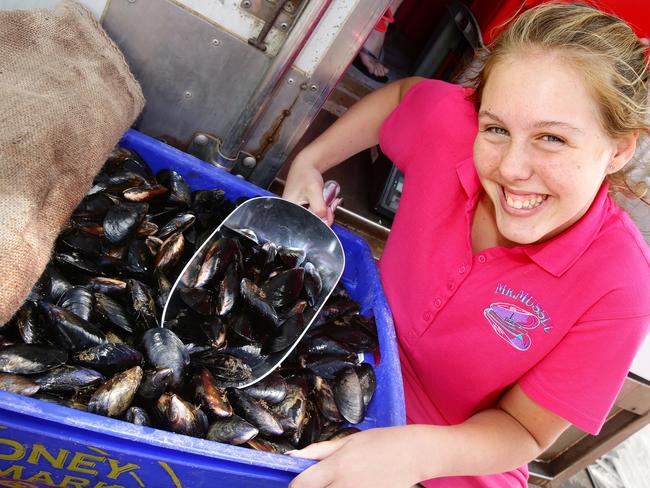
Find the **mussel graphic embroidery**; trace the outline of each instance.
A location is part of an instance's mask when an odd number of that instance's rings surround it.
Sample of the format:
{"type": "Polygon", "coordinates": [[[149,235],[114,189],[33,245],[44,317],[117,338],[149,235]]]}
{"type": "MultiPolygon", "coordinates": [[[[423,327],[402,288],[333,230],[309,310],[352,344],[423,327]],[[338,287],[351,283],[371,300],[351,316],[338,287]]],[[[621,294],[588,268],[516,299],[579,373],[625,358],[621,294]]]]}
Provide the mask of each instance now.
{"type": "Polygon", "coordinates": [[[501,338],[517,349],[523,351],[529,349],[532,341],[527,331],[536,328],[540,323],[540,319],[533,314],[515,305],[507,303],[498,302],[492,304],[484,310],[484,315],[495,331],[501,338]]]}

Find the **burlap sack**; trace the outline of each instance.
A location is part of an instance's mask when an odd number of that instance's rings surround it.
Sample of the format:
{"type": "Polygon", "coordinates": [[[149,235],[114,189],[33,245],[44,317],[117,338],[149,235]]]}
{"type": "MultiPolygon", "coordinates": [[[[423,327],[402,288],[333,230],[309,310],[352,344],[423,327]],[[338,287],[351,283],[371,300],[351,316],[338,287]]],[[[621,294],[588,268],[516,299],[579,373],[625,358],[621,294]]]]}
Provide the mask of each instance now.
{"type": "Polygon", "coordinates": [[[55,10],[0,11],[0,324],[5,323],[20,306],[43,271],[49,259],[56,236],[84,195],[113,147],[143,108],[144,98],[121,53],[87,10],[76,2],[62,1],[55,10]]]}

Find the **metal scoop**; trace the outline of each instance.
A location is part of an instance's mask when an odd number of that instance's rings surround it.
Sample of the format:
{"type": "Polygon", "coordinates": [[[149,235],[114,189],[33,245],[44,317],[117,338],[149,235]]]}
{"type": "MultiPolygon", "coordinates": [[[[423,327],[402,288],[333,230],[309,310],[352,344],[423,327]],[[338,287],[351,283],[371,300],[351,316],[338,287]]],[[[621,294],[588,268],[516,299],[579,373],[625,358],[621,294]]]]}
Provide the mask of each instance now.
{"type": "MultiPolygon", "coordinates": [[[[220,237],[223,228],[246,234],[249,229],[263,242],[270,241],[276,246],[303,249],[305,253],[305,262],[312,262],[322,279],[322,288],[313,305],[304,310],[304,328],[292,344],[281,351],[262,356],[255,364],[249,364],[253,374],[246,379],[234,381],[233,386],[243,388],[258,382],[273,371],[288,357],[307,331],[334,289],[342,274],[345,266],[345,256],[339,239],[329,226],[306,208],[277,197],[257,197],[248,200],[240,205],[215,229],[187,263],[173,285],[163,311],[161,324],[164,328],[167,317],[176,317],[181,307],[185,306],[179,291],[189,283],[203,261],[205,252],[213,242],[220,237]]],[[[326,203],[331,209],[337,201],[338,185],[328,182],[324,188],[326,203]]],[[[194,325],[188,320],[187,327],[194,325]]]]}

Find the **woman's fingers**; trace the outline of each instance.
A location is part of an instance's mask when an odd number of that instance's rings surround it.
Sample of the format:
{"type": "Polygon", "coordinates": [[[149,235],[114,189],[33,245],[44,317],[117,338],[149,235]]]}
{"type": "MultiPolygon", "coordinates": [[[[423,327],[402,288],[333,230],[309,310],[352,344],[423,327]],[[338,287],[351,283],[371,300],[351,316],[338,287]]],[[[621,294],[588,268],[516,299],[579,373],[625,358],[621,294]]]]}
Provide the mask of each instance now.
{"type": "Polygon", "coordinates": [[[321,460],[329,456],[338,450],[345,442],[345,438],[334,441],[326,441],[312,444],[303,449],[289,452],[289,455],[296,457],[317,460],[321,460]]]}

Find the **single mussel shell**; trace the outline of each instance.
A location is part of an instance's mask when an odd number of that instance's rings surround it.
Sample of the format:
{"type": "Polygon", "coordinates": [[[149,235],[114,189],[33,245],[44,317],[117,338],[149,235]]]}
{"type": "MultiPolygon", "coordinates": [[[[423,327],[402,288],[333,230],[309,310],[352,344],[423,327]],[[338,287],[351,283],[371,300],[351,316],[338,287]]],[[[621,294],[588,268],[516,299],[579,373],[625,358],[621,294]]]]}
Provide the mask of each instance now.
{"type": "Polygon", "coordinates": [[[317,408],[313,402],[307,402],[307,419],[303,428],[301,437],[297,443],[297,447],[301,449],[311,444],[319,441],[322,432],[323,422],[317,408]]]}
{"type": "Polygon", "coordinates": [[[23,341],[28,344],[52,344],[52,339],[47,326],[46,328],[35,312],[35,305],[30,302],[26,302],[15,315],[13,319],[18,329],[19,334],[23,341]]]}
{"type": "Polygon", "coordinates": [[[124,420],[131,423],[135,425],[147,426],[151,426],[151,421],[149,416],[147,412],[143,408],[136,406],[130,406],[124,415],[124,420]]]}
{"type": "Polygon", "coordinates": [[[107,212],[118,202],[108,195],[103,193],[98,193],[85,196],[81,202],[76,208],[71,217],[76,220],[90,220],[95,222],[103,220],[107,212]]]}
{"type": "Polygon", "coordinates": [[[263,351],[267,354],[275,353],[284,350],[293,344],[298,338],[304,329],[305,327],[303,315],[295,315],[286,320],[270,339],[266,343],[263,351]]]}
{"type": "Polygon", "coordinates": [[[220,419],[211,424],[207,433],[206,438],[213,441],[231,444],[232,445],[239,445],[244,444],[258,435],[259,430],[239,416],[233,414],[229,417],[220,419]]]}
{"type": "Polygon", "coordinates": [[[63,308],[73,313],[84,320],[89,322],[94,306],[94,300],[92,295],[89,290],[84,287],[76,286],[67,290],[60,300],[59,305],[63,308]]]}
{"type": "Polygon", "coordinates": [[[273,441],[258,436],[247,442],[248,446],[258,451],[267,452],[275,454],[283,454],[287,452],[295,449],[295,447],[290,444],[286,441],[282,439],[277,439],[273,441]]]}
{"type": "Polygon", "coordinates": [[[56,328],[58,344],[67,349],[73,351],[80,350],[102,344],[107,342],[104,332],[95,325],[79,317],[75,314],[61,307],[46,302],[42,302],[38,305],[40,310],[52,326],[56,328]]]}
{"type": "Polygon", "coordinates": [[[278,257],[287,267],[292,268],[297,267],[301,265],[305,259],[306,255],[306,251],[301,248],[294,248],[282,246],[279,246],[277,252],[278,257]]]}
{"type": "Polygon", "coordinates": [[[155,408],[158,414],[163,420],[164,424],[173,432],[180,434],[196,437],[203,437],[205,434],[205,429],[203,419],[196,413],[200,411],[195,406],[184,400],[175,394],[169,394],[165,393],[159,397],[156,403],[155,408]]]}
{"type": "Polygon", "coordinates": [[[228,396],[236,414],[240,416],[257,428],[262,435],[272,436],[281,435],[283,432],[283,428],[275,417],[264,404],[252,398],[241,390],[233,388],[228,388],[228,396]]]}
{"type": "Polygon", "coordinates": [[[195,284],[192,286],[199,287],[207,287],[223,278],[229,266],[233,263],[242,263],[241,250],[238,241],[230,238],[222,237],[209,245],[201,262],[195,284]]]}
{"type": "Polygon", "coordinates": [[[112,243],[118,244],[123,242],[133,235],[144,219],[148,210],[148,204],[144,203],[139,203],[127,202],[111,207],[104,218],[103,223],[105,238],[112,243]]]}
{"type": "Polygon", "coordinates": [[[101,322],[107,324],[117,327],[120,330],[130,334],[133,333],[133,327],[130,322],[126,309],[117,301],[107,295],[100,293],[94,293],[95,311],[101,322]]]}
{"type": "Polygon", "coordinates": [[[340,372],[347,368],[355,366],[358,361],[356,355],[345,356],[333,355],[306,355],[301,363],[302,366],[309,369],[315,374],[328,379],[333,379],[337,377],[340,372]]]}
{"type": "Polygon", "coordinates": [[[34,382],[40,386],[41,391],[54,392],[52,391],[74,392],[97,385],[107,380],[101,373],[92,369],[67,365],[63,365],[34,377],[34,382]]]}
{"type": "Polygon", "coordinates": [[[147,327],[158,327],[158,317],[156,304],[152,289],[140,281],[135,279],[129,279],[127,282],[127,290],[130,296],[133,310],[135,317],[143,321],[147,327]]]}
{"type": "Polygon", "coordinates": [[[0,373],[0,390],[2,390],[26,396],[32,396],[38,392],[40,388],[40,386],[27,377],[21,375],[5,373],[0,373]]]}
{"type": "MultiPolygon", "coordinates": [[[[32,302],[36,303],[43,300],[49,300],[51,293],[51,279],[48,272],[47,267],[39,279],[32,288],[26,300],[32,302]]],[[[0,325],[0,329],[1,331],[4,325],[0,325]]]]}
{"type": "Polygon", "coordinates": [[[334,393],[331,386],[328,381],[318,376],[314,376],[314,388],[316,404],[324,417],[329,420],[335,422],[342,422],[344,420],[339,411],[334,398],[334,393]]]}
{"type": "Polygon", "coordinates": [[[232,341],[236,343],[251,344],[258,344],[259,340],[257,334],[249,317],[244,313],[237,311],[233,311],[229,317],[229,326],[227,329],[228,342],[232,341]]]}
{"type": "Polygon", "coordinates": [[[132,274],[144,277],[152,270],[153,257],[145,241],[138,239],[133,239],[128,246],[126,256],[127,270],[132,274]]]}
{"type": "Polygon", "coordinates": [[[314,306],[317,302],[322,290],[322,279],[315,266],[310,262],[304,262],[304,282],[303,284],[305,292],[308,298],[308,302],[310,306],[314,306]]]}
{"type": "Polygon", "coordinates": [[[287,393],[283,401],[270,407],[271,412],[275,415],[283,429],[284,433],[290,435],[294,438],[297,444],[307,419],[307,405],[308,401],[307,394],[307,387],[304,381],[300,379],[293,379],[287,383],[287,393]]]}
{"type": "Polygon", "coordinates": [[[228,267],[224,277],[219,283],[217,290],[216,307],[216,313],[221,316],[224,316],[232,310],[237,302],[239,295],[239,279],[238,266],[236,262],[232,262],[228,267]]]}
{"type": "Polygon", "coordinates": [[[155,185],[144,185],[131,187],[124,190],[123,195],[124,199],[131,202],[149,202],[167,194],[168,190],[166,187],[157,184],[155,185]]]}
{"type": "Polygon", "coordinates": [[[103,277],[92,277],[87,281],[86,286],[94,293],[100,293],[114,298],[123,296],[125,293],[127,285],[126,281],[117,278],[103,277]]]}
{"type": "Polygon", "coordinates": [[[304,268],[299,267],[286,270],[279,273],[265,282],[260,288],[273,307],[278,308],[294,305],[303,288],[304,268]]]}
{"type": "Polygon", "coordinates": [[[173,372],[172,377],[171,386],[178,389],[182,384],[185,369],[190,362],[190,358],[186,348],[183,343],[172,330],[165,328],[153,328],[147,330],[142,337],[142,342],[147,360],[155,369],[170,368],[173,372]]]}
{"type": "Polygon", "coordinates": [[[218,317],[207,318],[205,317],[197,317],[191,313],[188,318],[194,317],[188,322],[177,315],[178,324],[174,324],[175,321],[165,322],[165,327],[173,329],[184,342],[192,343],[198,346],[204,346],[215,349],[219,349],[225,346],[226,340],[226,327],[222,320],[218,317]]]}
{"type": "Polygon", "coordinates": [[[57,302],[66,291],[73,286],[63,274],[53,265],[49,265],[46,270],[45,274],[49,277],[50,288],[49,297],[51,302],[57,302]]]}
{"type": "Polygon", "coordinates": [[[306,352],[318,355],[340,355],[347,356],[355,354],[355,350],[347,345],[331,338],[325,335],[316,335],[308,338],[306,345],[306,352]]]}
{"type": "Polygon", "coordinates": [[[346,326],[342,326],[331,324],[327,324],[314,330],[314,335],[326,335],[328,337],[348,346],[358,352],[372,351],[378,347],[377,337],[372,335],[366,328],[358,324],[353,324],[346,326]]]}
{"type": "Polygon", "coordinates": [[[59,366],[63,364],[67,361],[68,355],[66,351],[50,346],[43,346],[31,344],[18,344],[4,347],[0,349],[0,372],[14,374],[33,374],[40,373],[59,366]]]}
{"type": "Polygon", "coordinates": [[[124,343],[106,343],[80,351],[74,354],[72,358],[73,363],[96,370],[106,375],[111,375],[115,373],[141,364],[143,357],[139,351],[124,343]]]}
{"type": "Polygon", "coordinates": [[[264,401],[268,404],[276,404],[282,402],[286,396],[288,388],[287,383],[283,376],[277,373],[272,373],[263,379],[248,387],[243,389],[247,394],[253,398],[264,401]]]}
{"type": "Polygon", "coordinates": [[[345,368],[335,380],[333,389],[335,401],[339,411],[344,418],[349,422],[353,424],[359,423],[363,420],[365,413],[365,408],[362,390],[358,375],[353,368],[345,368]]]}
{"type": "Polygon", "coordinates": [[[376,376],[373,367],[367,363],[362,363],[354,369],[358,376],[362,391],[364,408],[367,408],[373,396],[376,389],[376,376]]]}
{"type": "Polygon", "coordinates": [[[155,268],[153,275],[154,285],[154,289],[157,289],[157,293],[155,296],[155,303],[160,309],[164,309],[166,303],[172,288],[172,284],[164,272],[160,269],[155,268]]]}
{"type": "Polygon", "coordinates": [[[93,187],[90,191],[92,193],[99,193],[105,191],[109,191],[113,193],[118,193],[122,192],[126,189],[143,185],[146,181],[144,177],[140,174],[122,169],[121,171],[110,174],[103,172],[98,174],[95,179],[95,183],[93,187]]]}
{"type": "MultiPolygon", "coordinates": [[[[136,231],[136,237],[153,237],[157,233],[159,229],[158,225],[153,222],[146,220],[146,216],[136,231]]],[[[157,253],[152,253],[153,256],[157,253]]]]}
{"type": "Polygon", "coordinates": [[[225,390],[217,387],[214,378],[208,369],[202,368],[194,375],[195,392],[196,400],[212,419],[229,417],[233,414],[233,410],[227,397],[225,390]]]}
{"type": "Polygon", "coordinates": [[[155,262],[155,267],[167,272],[172,271],[175,269],[183,255],[185,244],[183,234],[179,232],[180,233],[173,234],[164,241],[156,255],[155,262]]]}
{"type": "Polygon", "coordinates": [[[163,240],[176,233],[182,233],[190,227],[194,223],[196,219],[195,215],[188,213],[182,213],[173,218],[160,228],[156,234],[157,237],[163,240]]]}
{"type": "Polygon", "coordinates": [[[261,290],[253,282],[246,278],[243,278],[240,283],[240,295],[247,311],[255,321],[259,323],[259,329],[263,329],[269,327],[273,328],[279,326],[279,319],[277,313],[271,304],[265,298],[261,290]]]}
{"type": "Polygon", "coordinates": [[[197,366],[201,366],[206,368],[213,374],[217,387],[222,387],[235,386],[252,378],[252,370],[248,363],[243,359],[234,355],[212,349],[209,349],[192,355],[192,363],[197,366]]]}
{"type": "Polygon", "coordinates": [[[142,370],[138,365],[114,376],[95,391],[89,400],[88,407],[89,412],[111,417],[118,417],[124,414],[132,402],[141,380],[143,374],[142,370]]]}
{"type": "Polygon", "coordinates": [[[63,233],[57,238],[57,243],[65,245],[70,250],[79,252],[85,256],[92,257],[96,257],[100,255],[102,251],[101,239],[97,236],[75,229],[63,233]]]}
{"type": "Polygon", "coordinates": [[[54,253],[54,262],[74,272],[81,272],[93,275],[104,275],[105,273],[102,267],[94,262],[84,257],[77,252],[60,253],[54,253]]]}
{"type": "Polygon", "coordinates": [[[163,170],[157,173],[156,178],[160,183],[169,189],[169,193],[168,202],[174,205],[185,208],[189,207],[191,204],[191,193],[189,187],[182,176],[174,170],[163,170]]]}
{"type": "Polygon", "coordinates": [[[180,297],[185,304],[192,310],[200,315],[207,316],[214,315],[216,307],[213,293],[207,289],[201,288],[179,288],[178,291],[180,297]]]}
{"type": "Polygon", "coordinates": [[[142,400],[147,405],[153,404],[167,389],[173,378],[173,370],[170,368],[163,368],[159,369],[145,370],[143,378],[136,394],[138,399],[142,400]]]}

